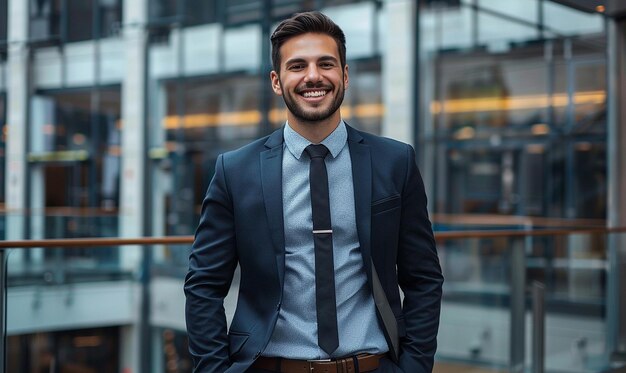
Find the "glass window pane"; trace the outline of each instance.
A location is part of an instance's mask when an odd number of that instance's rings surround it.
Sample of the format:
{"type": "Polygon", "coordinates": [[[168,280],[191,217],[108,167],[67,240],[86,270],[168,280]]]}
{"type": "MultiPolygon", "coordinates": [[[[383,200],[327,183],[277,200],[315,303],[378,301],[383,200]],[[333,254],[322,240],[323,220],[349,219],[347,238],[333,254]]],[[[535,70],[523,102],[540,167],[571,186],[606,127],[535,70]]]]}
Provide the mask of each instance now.
{"type": "Polygon", "coordinates": [[[0,0],[0,43],[7,40],[8,30],[7,18],[8,4],[8,0],[0,0]]]}
{"type": "Polygon", "coordinates": [[[208,141],[216,143],[231,139],[242,140],[255,138],[258,121],[258,93],[260,89],[258,77],[247,77],[243,78],[233,78],[213,83],[200,80],[195,80],[187,82],[172,82],[167,84],[167,115],[163,122],[168,134],[168,140],[195,143],[208,141]]]}
{"type": "Polygon", "coordinates": [[[317,5],[315,1],[307,0],[272,0],[272,15],[273,19],[277,20],[281,20],[289,17],[293,14],[299,12],[311,10],[314,10],[317,5]]]}
{"type": "Polygon", "coordinates": [[[14,372],[85,372],[96,373],[115,372],[119,370],[120,362],[120,327],[101,328],[70,330],[13,335],[7,338],[7,371],[14,372]]]}
{"type": "Polygon", "coordinates": [[[371,2],[363,2],[363,3],[340,7],[329,8],[323,9],[324,13],[340,26],[345,33],[346,39],[349,43],[349,48],[347,48],[347,57],[349,60],[358,58],[369,57],[374,54],[375,42],[374,37],[376,30],[376,12],[375,5],[371,2]]]}
{"type": "Polygon", "coordinates": [[[510,302],[511,278],[512,271],[506,260],[510,253],[508,249],[516,243],[504,237],[494,239],[475,239],[447,240],[438,242],[438,250],[442,265],[442,270],[448,284],[443,296],[443,302],[441,318],[442,324],[439,331],[435,371],[448,372],[470,372],[474,370],[481,372],[502,372],[509,360],[508,342],[511,338],[510,321],[508,306],[510,302]]]}
{"type": "Polygon", "coordinates": [[[606,65],[601,61],[577,64],[575,68],[574,124],[577,133],[606,133],[606,78],[606,65]]]}
{"type": "Polygon", "coordinates": [[[505,1],[499,0],[478,0],[478,6],[481,8],[510,17],[533,24],[538,24],[538,9],[539,7],[538,0],[509,0],[505,1]]]}
{"type": "Polygon", "coordinates": [[[176,0],[152,0],[148,2],[148,8],[150,21],[157,22],[164,19],[173,19],[176,17],[178,9],[176,0]]]}
{"type": "Polygon", "coordinates": [[[217,11],[218,1],[214,0],[187,0],[185,6],[186,6],[185,13],[185,25],[191,25],[189,26],[211,23],[217,21],[217,11]]]}
{"type": "Polygon", "coordinates": [[[508,43],[517,42],[538,39],[538,29],[525,24],[513,22],[510,20],[501,18],[490,14],[479,12],[478,17],[478,32],[479,44],[487,44],[490,49],[497,50],[508,49],[508,43]]]}
{"type": "Polygon", "coordinates": [[[121,27],[122,17],[122,0],[99,0],[99,36],[102,37],[118,36],[121,27]]]}
{"type": "MultiPolygon", "coordinates": [[[[202,200],[213,172],[214,165],[218,154],[242,146],[258,136],[261,115],[258,109],[261,89],[268,89],[266,80],[261,81],[258,76],[249,76],[245,75],[215,80],[209,79],[196,79],[188,81],[173,81],[165,84],[165,116],[161,122],[165,133],[165,147],[168,152],[159,171],[155,171],[155,177],[160,179],[159,183],[168,186],[159,190],[160,195],[158,203],[164,207],[166,219],[162,223],[166,227],[155,227],[157,231],[167,234],[183,235],[190,234],[195,230],[202,200]]],[[[179,260],[186,260],[187,253],[183,253],[179,260]]]]}
{"type": "Polygon", "coordinates": [[[93,32],[94,0],[66,0],[68,12],[65,20],[67,29],[67,42],[73,42],[87,40],[94,38],[93,32]]]}
{"type": "Polygon", "coordinates": [[[230,71],[253,71],[258,69],[261,64],[261,48],[262,38],[260,25],[256,24],[250,24],[237,27],[228,28],[224,33],[223,39],[224,49],[224,68],[230,71]]]}
{"type": "Polygon", "coordinates": [[[601,142],[594,142],[581,140],[574,143],[574,160],[576,177],[573,195],[573,199],[575,203],[576,216],[583,218],[605,219],[607,210],[606,202],[607,178],[606,172],[607,168],[606,160],[607,160],[606,144],[601,142]]]}
{"type": "MultiPolygon", "coordinates": [[[[30,178],[30,208],[33,212],[30,218],[29,239],[53,238],[102,237],[114,237],[118,235],[119,180],[121,167],[120,154],[120,88],[107,88],[98,90],[87,90],[41,93],[31,98],[30,149],[28,155],[30,178]]],[[[87,271],[95,274],[118,270],[119,254],[118,248],[108,247],[97,250],[79,249],[45,250],[37,260],[44,265],[53,266],[60,261],[67,261],[68,265],[61,271],[87,271]]]]}
{"type": "Polygon", "coordinates": [[[376,134],[380,134],[382,130],[381,125],[383,118],[384,110],[382,102],[382,94],[381,69],[379,61],[375,60],[374,61],[357,63],[351,64],[350,86],[345,95],[344,103],[341,108],[342,118],[351,125],[361,130],[376,134]]]}
{"type": "Polygon", "coordinates": [[[544,21],[545,25],[548,30],[554,31],[555,35],[577,35],[597,33],[602,33],[604,30],[603,16],[599,14],[593,14],[587,13],[550,1],[544,1],[544,21]]]}
{"type": "Polygon", "coordinates": [[[29,31],[30,39],[34,41],[42,41],[60,37],[61,4],[61,0],[30,0],[29,10],[30,14],[29,31]]]}
{"type": "Polygon", "coordinates": [[[468,55],[460,59],[458,55],[442,56],[441,94],[444,99],[436,105],[444,105],[439,110],[443,110],[444,120],[440,122],[440,131],[450,130],[453,137],[466,138],[471,134],[472,138],[484,138],[495,134],[509,136],[516,132],[529,133],[533,125],[547,120],[547,111],[549,104],[547,79],[548,67],[542,59],[543,48],[530,48],[513,52],[508,55],[488,57],[482,53],[478,53],[474,56],[468,55]]]}
{"type": "Polygon", "coordinates": [[[471,47],[473,42],[472,38],[473,32],[472,11],[470,7],[466,6],[462,6],[443,10],[438,8],[431,9],[427,8],[423,10],[420,20],[420,32],[422,44],[422,48],[427,51],[450,49],[465,49],[471,47]]]}
{"type": "Polygon", "coordinates": [[[259,20],[262,18],[263,10],[263,1],[257,0],[231,0],[225,3],[225,21],[227,25],[240,24],[259,20]]]}
{"type": "Polygon", "coordinates": [[[437,189],[445,191],[435,205],[447,213],[489,213],[555,217],[604,219],[605,204],[597,204],[592,208],[592,203],[606,198],[605,165],[606,153],[601,145],[606,132],[606,65],[601,48],[594,55],[589,47],[586,54],[569,56],[566,52],[568,43],[554,41],[543,45],[522,45],[505,53],[461,52],[438,55],[437,63],[437,93],[440,98],[431,107],[437,126],[439,153],[445,161],[438,161],[441,184],[437,189]],[[595,175],[591,180],[582,175],[595,175]],[[546,60],[546,54],[554,57],[546,60]]]}
{"type": "Polygon", "coordinates": [[[76,150],[69,148],[73,145],[72,138],[74,135],[78,135],[77,139],[84,137],[86,132],[89,128],[89,114],[90,102],[89,95],[81,94],[71,94],[69,95],[62,95],[59,100],[46,95],[42,95],[33,97],[32,102],[31,128],[34,130],[30,132],[31,139],[30,146],[30,151],[38,153],[55,151],[76,150]]]}
{"type": "Polygon", "coordinates": [[[155,332],[160,333],[162,342],[162,348],[158,349],[163,366],[166,367],[165,372],[177,372],[184,373],[191,372],[193,368],[193,363],[189,351],[189,345],[187,335],[185,332],[173,329],[160,329],[155,332]]]}

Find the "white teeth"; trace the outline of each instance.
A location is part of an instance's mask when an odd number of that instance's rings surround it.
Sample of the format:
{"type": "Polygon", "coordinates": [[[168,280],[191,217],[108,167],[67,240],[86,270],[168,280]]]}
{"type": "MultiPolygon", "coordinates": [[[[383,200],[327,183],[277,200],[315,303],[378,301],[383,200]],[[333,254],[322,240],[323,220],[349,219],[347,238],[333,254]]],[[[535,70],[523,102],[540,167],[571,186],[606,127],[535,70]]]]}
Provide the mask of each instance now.
{"type": "Polygon", "coordinates": [[[317,97],[324,96],[326,93],[326,91],[315,91],[311,92],[307,92],[303,93],[303,96],[308,98],[311,97],[317,97]]]}

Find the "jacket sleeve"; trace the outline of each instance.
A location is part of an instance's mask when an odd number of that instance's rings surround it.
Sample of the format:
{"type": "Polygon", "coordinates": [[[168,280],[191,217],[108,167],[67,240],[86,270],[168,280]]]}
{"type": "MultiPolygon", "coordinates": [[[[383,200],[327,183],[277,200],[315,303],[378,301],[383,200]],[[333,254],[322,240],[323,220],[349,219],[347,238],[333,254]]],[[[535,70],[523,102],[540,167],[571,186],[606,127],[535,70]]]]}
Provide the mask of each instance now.
{"type": "Polygon", "coordinates": [[[404,294],[403,311],[406,328],[406,336],[401,339],[399,366],[404,372],[419,373],[432,372],[437,344],[436,338],[439,324],[443,278],[436,249],[431,223],[428,216],[426,196],[422,179],[417,168],[414,149],[407,144],[407,172],[402,194],[402,210],[397,264],[398,272],[398,282],[404,294]]]}
{"type": "Polygon", "coordinates": [[[217,160],[215,174],[208,188],[202,207],[200,221],[196,233],[189,260],[189,270],[185,280],[184,289],[186,299],[185,312],[190,351],[194,364],[194,373],[223,372],[230,366],[226,319],[223,303],[230,287],[237,262],[235,246],[233,206],[229,192],[224,167],[224,158],[221,154],[217,160]]]}

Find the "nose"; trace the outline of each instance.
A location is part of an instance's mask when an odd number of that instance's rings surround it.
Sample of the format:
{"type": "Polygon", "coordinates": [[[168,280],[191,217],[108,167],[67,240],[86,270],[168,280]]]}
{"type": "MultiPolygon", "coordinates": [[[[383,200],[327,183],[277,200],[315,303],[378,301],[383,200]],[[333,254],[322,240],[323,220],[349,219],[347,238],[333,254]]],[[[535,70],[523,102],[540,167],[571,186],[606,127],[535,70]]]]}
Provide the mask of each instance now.
{"type": "Polygon", "coordinates": [[[305,77],[305,82],[315,83],[319,82],[321,79],[321,74],[319,73],[318,66],[313,63],[308,66],[305,77]]]}

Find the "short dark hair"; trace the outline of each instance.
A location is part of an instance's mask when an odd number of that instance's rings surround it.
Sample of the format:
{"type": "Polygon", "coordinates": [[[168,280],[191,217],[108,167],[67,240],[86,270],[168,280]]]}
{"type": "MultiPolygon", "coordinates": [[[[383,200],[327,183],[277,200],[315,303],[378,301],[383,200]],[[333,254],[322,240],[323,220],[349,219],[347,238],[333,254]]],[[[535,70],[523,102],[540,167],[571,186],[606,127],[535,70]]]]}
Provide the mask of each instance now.
{"type": "Polygon", "coordinates": [[[337,45],[340,59],[341,67],[344,68],[346,64],[346,45],[345,36],[340,27],[327,16],[317,11],[298,13],[287,19],[282,21],[270,37],[272,48],[272,63],[274,71],[280,75],[280,67],[281,61],[280,48],[290,38],[307,33],[318,33],[325,34],[333,38],[337,45]]]}

